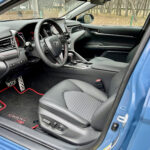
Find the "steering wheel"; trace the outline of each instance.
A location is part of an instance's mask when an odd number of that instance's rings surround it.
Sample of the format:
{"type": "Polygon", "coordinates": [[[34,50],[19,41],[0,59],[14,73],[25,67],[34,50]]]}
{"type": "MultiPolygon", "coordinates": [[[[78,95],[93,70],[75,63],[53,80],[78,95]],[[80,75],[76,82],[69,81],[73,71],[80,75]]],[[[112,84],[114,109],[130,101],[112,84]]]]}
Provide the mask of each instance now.
{"type": "Polygon", "coordinates": [[[67,40],[65,40],[65,36],[63,31],[59,25],[53,20],[49,19],[44,19],[40,21],[36,24],[34,35],[35,42],[35,46],[42,60],[49,66],[55,68],[61,67],[66,63],[68,56],[68,47],[67,40]],[[40,32],[43,24],[46,24],[44,23],[49,23],[49,24],[54,26],[58,32],[60,34],[54,35],[50,35],[52,36],[47,35],[46,37],[40,37],[40,32]]]}

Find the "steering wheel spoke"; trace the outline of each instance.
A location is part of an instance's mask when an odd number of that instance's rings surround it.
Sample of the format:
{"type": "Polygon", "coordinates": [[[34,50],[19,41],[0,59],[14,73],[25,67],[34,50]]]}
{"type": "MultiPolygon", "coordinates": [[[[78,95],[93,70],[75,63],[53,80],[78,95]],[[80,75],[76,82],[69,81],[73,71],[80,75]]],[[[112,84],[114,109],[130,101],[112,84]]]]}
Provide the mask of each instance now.
{"type": "Polygon", "coordinates": [[[44,54],[45,52],[45,54],[48,53],[48,48],[47,47],[44,39],[41,39],[40,42],[41,48],[44,54]]]}
{"type": "Polygon", "coordinates": [[[63,53],[62,53],[57,57],[54,59],[56,60],[58,64],[62,64],[64,60],[63,53]]]}

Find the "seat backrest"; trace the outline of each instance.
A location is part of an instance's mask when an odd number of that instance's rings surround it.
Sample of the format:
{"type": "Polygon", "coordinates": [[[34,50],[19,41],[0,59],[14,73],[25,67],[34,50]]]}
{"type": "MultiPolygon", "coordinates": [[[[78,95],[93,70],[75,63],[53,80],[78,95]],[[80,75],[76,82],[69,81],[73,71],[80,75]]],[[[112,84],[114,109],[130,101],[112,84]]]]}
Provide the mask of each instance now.
{"type": "Polygon", "coordinates": [[[127,57],[126,63],[127,62],[131,62],[139,46],[140,45],[138,45],[134,47],[129,53],[127,57]]]}
{"type": "Polygon", "coordinates": [[[125,68],[118,73],[113,76],[112,78],[108,92],[108,97],[110,97],[115,93],[118,91],[119,87],[126,72],[128,67],[125,68]]]}
{"type": "Polygon", "coordinates": [[[94,129],[100,131],[104,130],[103,129],[108,116],[113,104],[118,90],[125,74],[128,68],[127,66],[126,68],[122,70],[118,73],[112,78],[108,94],[108,99],[104,102],[103,103],[95,112],[92,117],[91,124],[94,129]]]}

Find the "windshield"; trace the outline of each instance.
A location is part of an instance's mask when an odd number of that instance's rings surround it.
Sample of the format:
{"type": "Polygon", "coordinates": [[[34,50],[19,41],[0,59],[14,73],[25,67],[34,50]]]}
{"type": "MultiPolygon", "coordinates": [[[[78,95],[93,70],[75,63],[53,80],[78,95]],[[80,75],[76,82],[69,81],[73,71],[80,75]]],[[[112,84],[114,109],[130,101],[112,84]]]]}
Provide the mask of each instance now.
{"type": "MultiPolygon", "coordinates": [[[[0,20],[10,20],[27,19],[44,18],[57,18],[63,16],[72,10],[81,5],[85,2],[81,1],[73,0],[29,0],[24,3],[15,7],[1,15],[0,16],[0,20]]],[[[3,1],[1,0],[0,0],[1,2],[3,1]]]]}

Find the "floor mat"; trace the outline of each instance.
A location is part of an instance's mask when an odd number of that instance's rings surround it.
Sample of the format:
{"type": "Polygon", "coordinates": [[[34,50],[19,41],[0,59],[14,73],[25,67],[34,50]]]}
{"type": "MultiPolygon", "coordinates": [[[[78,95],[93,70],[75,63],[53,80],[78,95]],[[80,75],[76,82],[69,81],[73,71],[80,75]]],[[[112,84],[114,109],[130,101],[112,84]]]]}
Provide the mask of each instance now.
{"type": "Polygon", "coordinates": [[[36,128],[38,123],[38,106],[39,100],[42,94],[37,92],[32,89],[28,89],[24,92],[20,92],[15,88],[12,87],[12,88],[5,89],[4,91],[0,92],[0,101],[2,102],[1,105],[3,105],[0,112],[0,116],[7,118],[20,124],[22,124],[30,128],[36,128]]]}

